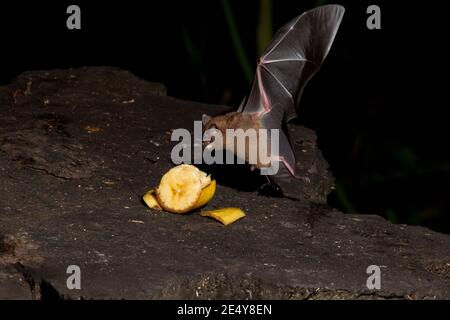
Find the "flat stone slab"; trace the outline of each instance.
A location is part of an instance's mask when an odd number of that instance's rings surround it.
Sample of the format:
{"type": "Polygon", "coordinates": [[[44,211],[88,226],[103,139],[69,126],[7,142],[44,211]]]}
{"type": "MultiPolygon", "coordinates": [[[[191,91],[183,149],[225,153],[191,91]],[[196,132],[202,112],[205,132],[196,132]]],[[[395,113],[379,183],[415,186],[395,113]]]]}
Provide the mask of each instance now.
{"type": "Polygon", "coordinates": [[[11,85],[0,87],[0,299],[7,299],[204,299],[243,298],[256,299],[375,299],[382,298],[417,299],[450,298],[450,236],[419,227],[392,224],[379,216],[342,213],[326,205],[326,197],[334,182],[316,144],[314,132],[306,128],[291,126],[302,172],[311,178],[311,184],[298,184],[305,199],[298,201],[264,196],[258,193],[259,177],[242,166],[203,167],[215,176],[219,184],[216,195],[207,208],[241,207],[248,216],[227,227],[197,214],[178,215],[150,210],[141,201],[142,194],[159,183],[162,174],[172,167],[170,152],[174,143],[170,141],[171,130],[178,128],[193,128],[193,120],[200,120],[203,113],[213,115],[225,112],[231,108],[179,100],[166,96],[164,86],[143,81],[123,70],[105,67],[30,72],[20,75],[11,85]],[[381,290],[371,290],[366,287],[369,265],[381,266],[381,290]],[[66,272],[69,265],[78,265],[81,271],[81,289],[68,290],[66,282],[69,276],[66,272]]]}

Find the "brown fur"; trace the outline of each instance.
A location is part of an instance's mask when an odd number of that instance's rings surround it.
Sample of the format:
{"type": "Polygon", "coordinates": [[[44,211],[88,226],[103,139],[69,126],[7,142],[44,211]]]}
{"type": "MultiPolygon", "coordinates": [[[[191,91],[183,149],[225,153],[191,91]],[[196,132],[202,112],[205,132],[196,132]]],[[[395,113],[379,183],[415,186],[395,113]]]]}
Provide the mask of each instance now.
{"type": "MultiPolygon", "coordinates": [[[[223,142],[225,146],[227,145],[226,138],[226,129],[242,129],[245,131],[252,128],[258,130],[262,127],[261,122],[259,116],[255,113],[251,113],[231,112],[224,115],[214,117],[209,120],[204,126],[204,131],[214,127],[221,132],[224,140],[223,142]]],[[[248,162],[249,160],[249,145],[250,144],[246,143],[245,150],[245,161],[248,162]]],[[[258,156],[256,167],[261,168],[266,166],[269,164],[263,164],[258,156]]],[[[234,146],[234,150],[231,150],[237,155],[237,140],[235,137],[234,146]]],[[[259,135],[257,138],[259,144],[259,135]]],[[[270,145],[268,145],[269,151],[270,149],[270,145]]]]}
{"type": "Polygon", "coordinates": [[[252,113],[231,112],[224,115],[217,116],[212,118],[208,121],[204,127],[205,131],[210,128],[214,126],[218,129],[224,134],[226,129],[236,129],[240,128],[244,130],[251,128],[259,129],[261,126],[260,120],[256,114],[252,113]]]}

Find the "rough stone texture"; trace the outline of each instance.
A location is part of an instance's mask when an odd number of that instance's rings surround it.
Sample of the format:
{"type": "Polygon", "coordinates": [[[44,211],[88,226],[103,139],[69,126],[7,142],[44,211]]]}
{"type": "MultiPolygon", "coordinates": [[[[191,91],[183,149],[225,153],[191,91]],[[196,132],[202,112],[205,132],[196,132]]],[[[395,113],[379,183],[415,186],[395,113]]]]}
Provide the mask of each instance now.
{"type": "Polygon", "coordinates": [[[245,166],[221,166],[205,168],[215,174],[219,184],[216,196],[207,208],[236,206],[246,210],[247,217],[227,227],[196,214],[177,215],[149,210],[140,200],[143,193],[158,183],[162,174],[170,168],[171,130],[182,127],[192,128],[193,120],[200,120],[202,112],[212,115],[231,110],[226,107],[183,101],[166,96],[162,85],[145,82],[124,71],[112,68],[83,68],[75,70],[57,70],[49,72],[28,72],[18,77],[11,85],[0,87],[0,299],[105,298],[145,299],[156,298],[281,298],[286,299],[371,298],[450,298],[450,236],[431,231],[426,228],[392,224],[378,216],[342,213],[325,205],[326,196],[334,182],[319,151],[312,130],[291,126],[303,173],[311,177],[311,184],[304,187],[307,200],[299,201],[261,196],[256,190],[260,177],[248,172],[245,166]],[[366,268],[373,264],[382,266],[382,290],[368,290],[366,268]],[[66,284],[68,265],[81,266],[82,290],[68,290],[66,284]]]}

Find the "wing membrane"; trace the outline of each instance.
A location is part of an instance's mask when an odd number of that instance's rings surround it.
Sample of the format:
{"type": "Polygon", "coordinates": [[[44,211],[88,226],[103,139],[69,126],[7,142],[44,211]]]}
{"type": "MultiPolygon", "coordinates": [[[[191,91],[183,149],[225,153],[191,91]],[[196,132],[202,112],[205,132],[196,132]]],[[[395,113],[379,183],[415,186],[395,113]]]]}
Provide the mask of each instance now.
{"type": "Polygon", "coordinates": [[[265,113],[273,109],[274,105],[280,104],[286,121],[296,117],[298,104],[304,87],[312,75],[317,71],[329,52],[337,31],[339,27],[345,10],[342,6],[334,5],[327,5],[310,10],[297,17],[282,27],[276,34],[271,43],[258,61],[255,79],[247,102],[241,110],[245,112],[261,112],[265,113]],[[276,86],[280,93],[273,91],[270,87],[270,81],[280,82],[281,86],[276,86]],[[272,79],[268,81],[263,75],[263,68],[271,75],[272,79]],[[283,93],[287,96],[279,102],[278,97],[283,93]],[[285,100],[291,100],[291,103],[285,103],[285,100]]]}

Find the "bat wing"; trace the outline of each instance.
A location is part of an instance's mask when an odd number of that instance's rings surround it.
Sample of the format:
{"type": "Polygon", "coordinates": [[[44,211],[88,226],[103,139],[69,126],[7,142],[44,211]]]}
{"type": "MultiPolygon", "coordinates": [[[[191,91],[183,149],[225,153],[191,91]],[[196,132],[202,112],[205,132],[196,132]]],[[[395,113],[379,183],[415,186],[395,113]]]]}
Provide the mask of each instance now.
{"type": "Polygon", "coordinates": [[[254,80],[251,92],[244,106],[239,109],[244,112],[257,112],[268,113],[276,109],[287,121],[295,118],[297,114],[296,109],[304,87],[308,81],[320,67],[331,47],[345,11],[344,7],[337,5],[327,5],[312,9],[297,17],[282,27],[276,34],[268,47],[258,61],[254,80]]]}

